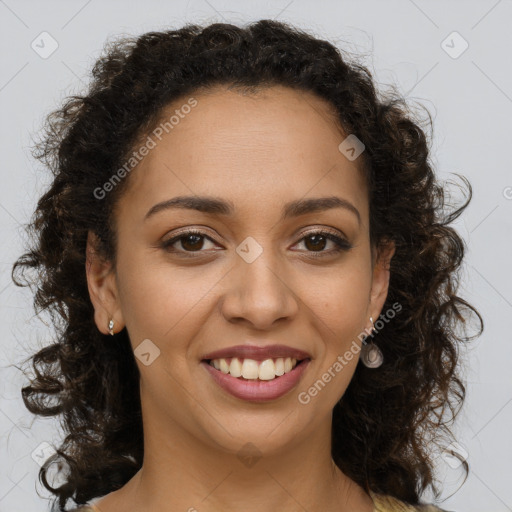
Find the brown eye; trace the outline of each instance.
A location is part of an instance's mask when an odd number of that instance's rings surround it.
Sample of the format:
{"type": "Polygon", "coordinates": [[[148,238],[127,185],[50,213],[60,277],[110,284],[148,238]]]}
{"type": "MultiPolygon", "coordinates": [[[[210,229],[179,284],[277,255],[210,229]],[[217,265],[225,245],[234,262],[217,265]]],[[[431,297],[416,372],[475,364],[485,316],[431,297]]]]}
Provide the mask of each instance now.
{"type": "Polygon", "coordinates": [[[194,234],[190,234],[180,238],[182,247],[187,250],[193,251],[200,250],[204,243],[204,238],[200,235],[194,234]]]}
{"type": "Polygon", "coordinates": [[[324,249],[327,242],[327,237],[324,236],[320,234],[313,234],[315,235],[310,235],[304,238],[304,240],[306,240],[305,244],[308,249],[308,250],[315,251],[322,250],[324,249]],[[309,245],[307,241],[312,241],[309,245]]]}
{"type": "Polygon", "coordinates": [[[191,230],[191,231],[184,232],[173,238],[162,243],[162,248],[171,253],[180,253],[184,255],[188,255],[185,253],[203,252],[205,241],[213,242],[210,238],[200,231],[191,230]]]}
{"type": "Polygon", "coordinates": [[[312,232],[308,234],[301,239],[306,247],[306,251],[319,254],[312,254],[313,257],[319,257],[331,255],[342,251],[346,251],[354,247],[348,241],[329,232],[325,231],[318,231],[316,232],[312,232]],[[335,248],[330,250],[324,250],[329,241],[335,244],[335,248]]]}

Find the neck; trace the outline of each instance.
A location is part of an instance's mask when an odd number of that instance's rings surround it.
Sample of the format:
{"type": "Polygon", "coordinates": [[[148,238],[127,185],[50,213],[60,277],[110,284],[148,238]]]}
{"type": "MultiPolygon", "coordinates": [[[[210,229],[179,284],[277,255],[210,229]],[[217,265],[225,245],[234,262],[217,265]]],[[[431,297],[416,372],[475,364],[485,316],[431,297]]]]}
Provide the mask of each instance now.
{"type": "MultiPolygon", "coordinates": [[[[331,457],[331,416],[297,436],[285,446],[281,446],[263,454],[257,447],[247,445],[241,449],[234,449],[230,452],[219,446],[193,435],[175,423],[169,426],[169,417],[144,425],[144,460],[141,469],[123,488],[108,496],[99,507],[107,512],[120,510],[143,512],[153,510],[166,511],[211,512],[225,511],[266,512],[270,511],[291,512],[303,511],[344,512],[354,511],[369,512],[374,511],[371,497],[335,465],[331,457]]],[[[151,417],[154,421],[157,417],[152,413],[151,417]]]]}

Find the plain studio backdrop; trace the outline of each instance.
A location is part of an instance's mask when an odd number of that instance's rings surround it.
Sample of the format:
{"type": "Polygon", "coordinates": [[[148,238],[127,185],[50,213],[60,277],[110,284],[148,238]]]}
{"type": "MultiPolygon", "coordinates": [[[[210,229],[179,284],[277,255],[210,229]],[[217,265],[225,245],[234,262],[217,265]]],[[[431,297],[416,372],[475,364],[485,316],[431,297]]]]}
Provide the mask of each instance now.
{"type": "Polygon", "coordinates": [[[230,22],[238,25],[265,18],[289,22],[335,44],[342,49],[358,54],[384,92],[388,84],[396,85],[409,101],[427,106],[434,119],[434,135],[431,159],[441,180],[454,180],[453,172],[468,176],[475,193],[470,205],[455,225],[468,246],[459,293],[480,310],[485,322],[485,332],[465,350],[467,400],[454,431],[459,444],[455,448],[467,458],[471,473],[463,486],[463,469],[442,452],[436,460],[444,488],[442,508],[459,512],[512,512],[512,380],[511,375],[512,347],[508,326],[512,313],[512,278],[509,266],[512,259],[512,176],[510,159],[512,106],[511,35],[512,7],[511,0],[451,1],[404,0],[384,1],[308,1],[304,0],[240,1],[231,0],[55,1],[0,0],[0,29],[2,60],[0,79],[1,128],[0,245],[0,347],[0,512],[47,511],[48,492],[38,483],[38,450],[52,444],[59,445],[62,433],[54,419],[35,419],[23,406],[19,389],[27,381],[13,365],[50,340],[53,330],[34,315],[31,293],[12,284],[10,275],[13,262],[23,252],[24,229],[51,174],[30,156],[30,146],[46,115],[68,95],[83,91],[92,65],[108,39],[121,35],[136,35],[152,30],[178,28],[187,23],[230,22]]]}

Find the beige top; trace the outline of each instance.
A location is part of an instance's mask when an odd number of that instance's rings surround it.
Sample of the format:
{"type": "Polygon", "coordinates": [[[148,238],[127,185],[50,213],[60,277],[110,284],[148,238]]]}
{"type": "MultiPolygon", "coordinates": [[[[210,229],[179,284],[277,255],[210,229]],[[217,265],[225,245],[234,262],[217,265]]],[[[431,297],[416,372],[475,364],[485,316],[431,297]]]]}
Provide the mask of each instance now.
{"type": "MultiPolygon", "coordinates": [[[[374,503],[374,508],[373,512],[451,512],[437,507],[437,506],[429,504],[413,506],[405,503],[391,496],[387,495],[377,494],[370,491],[370,496],[374,503]]],[[[79,508],[72,512],[103,512],[95,504],[91,504],[79,508]]]]}

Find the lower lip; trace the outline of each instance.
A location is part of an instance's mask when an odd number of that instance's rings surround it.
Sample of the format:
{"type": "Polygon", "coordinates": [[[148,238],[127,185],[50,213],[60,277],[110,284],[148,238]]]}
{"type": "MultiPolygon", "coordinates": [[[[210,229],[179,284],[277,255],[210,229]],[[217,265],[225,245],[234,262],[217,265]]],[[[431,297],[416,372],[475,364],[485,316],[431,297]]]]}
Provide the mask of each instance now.
{"type": "Polygon", "coordinates": [[[201,361],[201,363],[210,374],[218,385],[232,395],[243,400],[255,402],[261,402],[273,400],[279,398],[287,393],[296,386],[311,361],[307,359],[298,364],[293,370],[281,376],[267,381],[255,379],[253,380],[238,378],[232,376],[214,368],[207,361],[201,361]]]}

